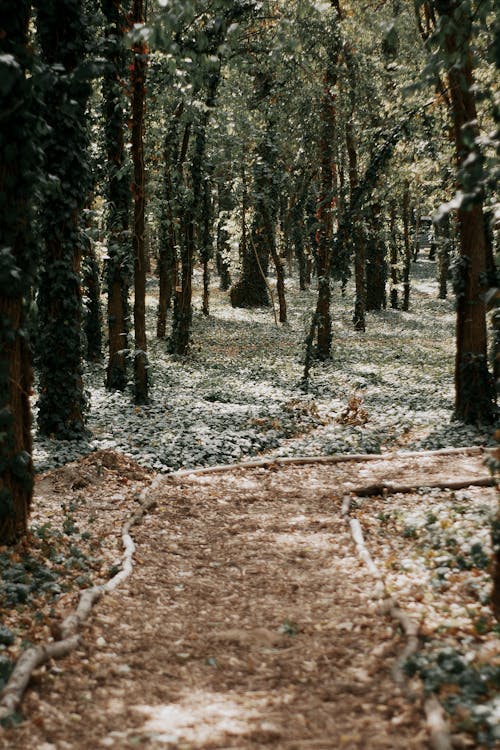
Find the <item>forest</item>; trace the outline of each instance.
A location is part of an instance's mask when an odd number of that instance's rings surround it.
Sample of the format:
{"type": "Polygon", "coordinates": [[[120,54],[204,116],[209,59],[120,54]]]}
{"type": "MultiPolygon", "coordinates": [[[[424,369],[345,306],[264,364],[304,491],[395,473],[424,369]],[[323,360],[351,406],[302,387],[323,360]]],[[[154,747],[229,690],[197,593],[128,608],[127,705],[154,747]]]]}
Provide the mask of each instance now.
{"type": "Polygon", "coordinates": [[[0,0],[0,748],[261,748],[490,748],[500,741],[500,512],[497,493],[500,457],[497,396],[500,389],[499,178],[500,6],[489,0],[0,0]]]}

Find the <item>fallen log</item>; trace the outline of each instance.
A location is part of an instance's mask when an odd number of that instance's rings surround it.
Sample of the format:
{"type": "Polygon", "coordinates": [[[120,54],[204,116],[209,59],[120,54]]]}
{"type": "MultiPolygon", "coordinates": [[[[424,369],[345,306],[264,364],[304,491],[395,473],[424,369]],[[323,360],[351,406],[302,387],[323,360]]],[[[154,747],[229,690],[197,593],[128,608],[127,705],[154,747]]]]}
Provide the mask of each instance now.
{"type": "Polygon", "coordinates": [[[351,488],[350,492],[357,496],[363,497],[378,496],[386,494],[404,494],[411,493],[423,488],[447,490],[458,490],[473,486],[482,487],[491,487],[497,485],[497,480],[491,476],[484,476],[482,477],[454,480],[450,481],[446,480],[442,480],[430,482],[414,483],[407,485],[401,485],[385,482],[351,488]]]}

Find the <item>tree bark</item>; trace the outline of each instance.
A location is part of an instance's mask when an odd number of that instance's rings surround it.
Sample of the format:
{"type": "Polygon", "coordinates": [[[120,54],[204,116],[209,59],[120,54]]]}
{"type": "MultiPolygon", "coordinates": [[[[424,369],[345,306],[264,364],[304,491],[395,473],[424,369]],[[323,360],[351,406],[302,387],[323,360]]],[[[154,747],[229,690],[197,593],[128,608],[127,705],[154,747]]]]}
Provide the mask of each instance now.
{"type": "Polygon", "coordinates": [[[87,405],[82,376],[82,304],[80,271],[82,248],[80,215],[88,200],[90,170],[87,151],[88,135],[86,109],[91,90],[90,82],[82,77],[79,68],[85,59],[87,26],[83,0],[48,0],[38,3],[37,22],[38,37],[43,57],[52,76],[51,83],[45,94],[45,117],[49,126],[44,145],[45,156],[52,175],[51,191],[45,197],[41,214],[43,245],[43,268],[40,278],[38,299],[39,331],[37,340],[40,377],[39,381],[38,424],[42,434],[63,439],[79,439],[86,434],[85,415],[87,405]]]}
{"type": "Polygon", "coordinates": [[[477,114],[473,85],[472,58],[470,48],[471,20],[466,9],[456,0],[434,0],[442,22],[443,32],[442,50],[446,56],[456,157],[458,170],[457,178],[458,188],[465,194],[475,191],[469,204],[463,201],[457,211],[460,243],[460,263],[456,286],[457,306],[455,376],[455,418],[467,423],[491,423],[495,416],[495,394],[487,363],[487,337],[485,292],[487,287],[487,243],[482,205],[482,194],[472,182],[467,172],[466,160],[479,157],[476,141],[478,135],[477,114]]]}
{"type": "MultiPolygon", "coordinates": [[[[132,187],[134,206],[133,243],[134,265],[134,399],[136,404],[148,403],[149,397],[149,388],[145,308],[146,286],[145,225],[145,186],[144,141],[145,81],[147,63],[147,47],[142,41],[133,45],[133,63],[131,73],[132,97],[132,155],[134,171],[132,187]]],[[[144,23],[144,0],[134,0],[131,19],[133,24],[144,23]]]]}
{"type": "MultiPolygon", "coordinates": [[[[355,208],[351,217],[351,222],[353,234],[354,250],[355,296],[355,304],[353,320],[355,331],[366,331],[366,265],[365,242],[359,207],[355,208]]],[[[357,164],[357,151],[352,116],[346,125],[346,145],[348,157],[350,190],[351,202],[359,184],[357,164]]]]}
{"type": "Polygon", "coordinates": [[[389,208],[390,216],[390,254],[391,276],[391,290],[390,294],[391,308],[394,309],[398,309],[398,289],[399,279],[398,256],[398,247],[396,233],[396,208],[395,204],[392,200],[389,208]]]}
{"type": "Polygon", "coordinates": [[[410,304],[410,278],[412,254],[411,250],[410,231],[410,213],[409,208],[410,202],[409,183],[405,182],[403,193],[402,211],[403,231],[404,255],[403,278],[403,294],[402,311],[408,311],[410,304]]]}
{"type": "Polygon", "coordinates": [[[0,545],[13,543],[26,534],[28,516],[32,500],[33,478],[30,399],[32,380],[30,347],[25,330],[25,306],[30,293],[34,268],[35,252],[31,230],[31,204],[36,163],[35,120],[31,113],[32,95],[31,82],[27,72],[30,62],[28,47],[28,31],[31,3],[21,0],[14,7],[0,2],[2,33],[0,40],[0,55],[13,55],[18,67],[0,62],[4,82],[10,76],[9,86],[0,92],[0,193],[4,199],[0,224],[0,247],[6,249],[2,251],[3,265],[0,280],[0,319],[2,323],[0,331],[0,545]]]}
{"type": "Polygon", "coordinates": [[[109,65],[105,72],[102,86],[104,105],[104,133],[108,170],[106,189],[107,208],[106,223],[108,249],[105,270],[107,302],[108,348],[108,361],[106,371],[106,387],[111,390],[125,390],[127,383],[127,358],[129,327],[129,295],[132,254],[130,249],[129,226],[130,185],[125,168],[125,129],[123,82],[125,74],[126,54],[123,39],[127,23],[121,0],[101,0],[102,9],[106,19],[106,57],[109,65]]]}

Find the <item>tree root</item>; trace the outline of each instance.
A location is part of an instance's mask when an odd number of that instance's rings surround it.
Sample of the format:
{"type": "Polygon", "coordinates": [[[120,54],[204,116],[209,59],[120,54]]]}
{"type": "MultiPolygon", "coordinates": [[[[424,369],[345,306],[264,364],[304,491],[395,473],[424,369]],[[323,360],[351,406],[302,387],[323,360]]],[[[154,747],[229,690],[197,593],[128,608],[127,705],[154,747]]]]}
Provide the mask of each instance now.
{"type": "MultiPolygon", "coordinates": [[[[392,668],[392,675],[395,682],[410,699],[415,697],[407,687],[407,679],[404,672],[404,665],[408,658],[417,652],[419,648],[419,627],[399,606],[396,600],[388,593],[383,577],[374,562],[365,544],[361,526],[358,520],[350,517],[350,509],[351,497],[347,495],[343,497],[342,514],[351,531],[358,555],[364,562],[376,580],[376,587],[373,597],[383,599],[382,611],[387,614],[401,626],[406,639],[406,644],[392,668]]],[[[424,707],[426,723],[430,738],[430,747],[434,750],[452,750],[452,745],[449,726],[445,718],[444,711],[438,700],[434,696],[425,700],[424,707]]]]}
{"type": "Polygon", "coordinates": [[[0,694],[0,721],[6,719],[18,709],[34,670],[51,660],[65,656],[80,645],[81,639],[78,632],[82,623],[87,619],[95,603],[105,594],[113,591],[130,576],[133,570],[133,555],[135,551],[135,546],[129,532],[157,502],[154,498],[148,500],[148,495],[159,485],[161,477],[156,477],[139,495],[140,508],[126,520],[122,528],[122,541],[124,550],[121,570],[104,584],[81,591],[79,602],[75,611],[65,618],[59,629],[59,638],[55,641],[27,649],[19,658],[6,685],[0,694]]]}

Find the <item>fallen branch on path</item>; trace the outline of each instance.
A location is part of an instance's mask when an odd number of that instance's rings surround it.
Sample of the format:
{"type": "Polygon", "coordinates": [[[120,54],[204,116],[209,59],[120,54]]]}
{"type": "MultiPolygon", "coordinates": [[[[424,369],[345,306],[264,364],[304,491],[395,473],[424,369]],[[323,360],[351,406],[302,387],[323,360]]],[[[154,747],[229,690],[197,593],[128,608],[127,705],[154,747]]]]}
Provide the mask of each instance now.
{"type": "Polygon", "coordinates": [[[243,470],[255,468],[267,468],[287,466],[318,465],[336,464],[350,462],[381,461],[397,459],[453,455],[480,455],[484,453],[484,449],[477,447],[463,447],[428,451],[422,451],[406,452],[402,451],[380,454],[335,454],[327,456],[292,457],[279,457],[203,467],[196,469],[184,469],[173,472],[166,476],[174,478],[230,472],[237,470],[243,470]]]}
{"type": "MultiPolygon", "coordinates": [[[[364,562],[376,580],[375,596],[383,599],[382,611],[387,614],[401,626],[406,639],[406,645],[393,666],[392,671],[393,678],[398,686],[412,698],[413,697],[406,687],[407,680],[404,671],[404,665],[410,656],[416,653],[419,648],[419,627],[400,607],[395,599],[388,593],[383,577],[374,562],[365,544],[361,525],[358,520],[350,517],[351,496],[346,495],[343,499],[341,512],[350,529],[359,556],[364,562]]],[[[452,746],[449,726],[445,718],[443,709],[436,697],[430,697],[424,703],[424,710],[432,750],[452,750],[452,746]]]]}
{"type": "Polygon", "coordinates": [[[131,527],[139,522],[148,511],[157,501],[153,498],[148,500],[148,495],[159,483],[161,477],[156,477],[149,486],[143,489],[139,496],[140,508],[129,517],[122,527],[122,541],[124,550],[121,570],[104,584],[92,587],[81,592],[78,605],[75,611],[66,618],[58,629],[60,636],[56,641],[39,645],[25,650],[18,660],[6,685],[0,694],[0,721],[12,715],[19,707],[34,670],[51,660],[65,656],[78,647],[82,641],[78,632],[82,623],[87,619],[94,605],[103,594],[113,592],[133,572],[133,557],[135,546],[130,534],[131,527]]]}
{"type": "Polygon", "coordinates": [[[401,485],[393,484],[389,482],[383,482],[350,489],[351,493],[361,497],[378,496],[386,494],[405,494],[415,492],[421,488],[448,490],[460,490],[471,486],[486,487],[496,486],[497,480],[491,476],[486,476],[482,477],[448,481],[449,480],[442,480],[417,484],[401,485]]]}

